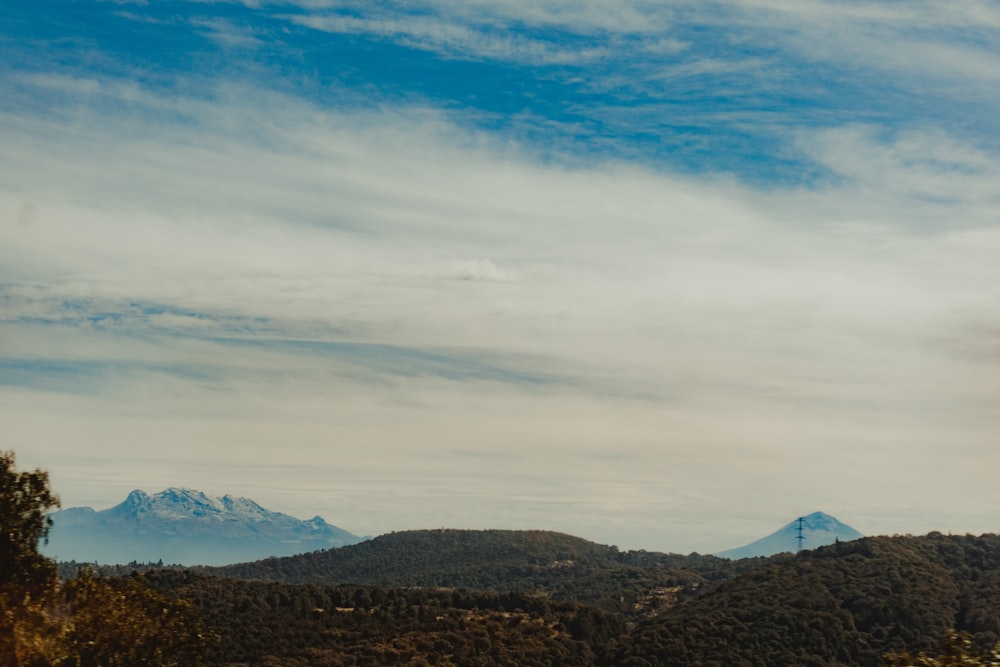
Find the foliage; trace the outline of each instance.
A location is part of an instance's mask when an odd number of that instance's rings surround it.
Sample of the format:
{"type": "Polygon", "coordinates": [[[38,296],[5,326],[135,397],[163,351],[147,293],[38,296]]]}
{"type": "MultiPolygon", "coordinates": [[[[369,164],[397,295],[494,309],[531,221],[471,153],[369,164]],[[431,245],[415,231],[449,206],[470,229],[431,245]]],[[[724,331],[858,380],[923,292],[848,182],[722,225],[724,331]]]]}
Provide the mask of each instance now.
{"type": "Polygon", "coordinates": [[[23,666],[44,667],[57,664],[67,655],[64,632],[65,624],[53,607],[54,590],[46,591],[40,595],[31,596],[9,585],[0,595],[0,667],[19,667],[23,666]]]}
{"type": "Polygon", "coordinates": [[[0,452],[0,667],[15,666],[25,664],[36,657],[59,657],[60,625],[50,614],[49,605],[56,591],[55,569],[52,563],[38,553],[38,543],[47,536],[50,525],[44,512],[59,505],[59,500],[49,491],[48,474],[43,471],[20,472],[16,470],[14,452],[0,452]]]}
{"type": "Polygon", "coordinates": [[[926,537],[879,537],[837,544],[792,556],[776,557],[690,601],[640,625],[616,657],[619,664],[762,665],[847,665],[878,666],[884,654],[906,650],[917,652],[935,650],[947,636],[950,627],[970,632],[976,646],[992,646],[1000,612],[994,602],[1000,594],[996,575],[1000,568],[1000,536],[988,535],[979,537],[930,535],[926,537]]]}
{"type": "Polygon", "coordinates": [[[18,472],[15,468],[15,454],[9,451],[1,451],[0,456],[0,588],[8,597],[17,591],[38,595],[47,585],[54,573],[52,563],[38,553],[38,543],[47,537],[51,524],[45,512],[59,506],[59,499],[50,492],[48,473],[37,469],[30,472],[18,472]]]}
{"type": "Polygon", "coordinates": [[[637,619],[699,593],[702,587],[752,567],[752,563],[697,555],[683,556],[642,551],[621,553],[617,548],[550,531],[472,530],[440,530],[400,531],[351,546],[299,555],[215,568],[196,568],[201,572],[230,578],[261,579],[287,583],[354,584],[387,587],[447,587],[502,592],[530,592],[559,600],[590,604],[637,619]]]}
{"type": "Polygon", "coordinates": [[[148,585],[170,595],[190,599],[199,608],[207,628],[222,639],[205,655],[209,665],[244,664],[370,666],[392,664],[415,665],[602,665],[625,628],[621,617],[589,606],[557,602],[533,595],[447,589],[389,589],[365,586],[292,585],[269,582],[224,580],[187,572],[160,571],[142,574],[148,585]]]}
{"type": "Polygon", "coordinates": [[[172,599],[147,587],[136,577],[100,578],[84,568],[74,579],[65,582],[61,589],[60,602],[67,615],[68,621],[65,636],[74,667],[129,667],[133,665],[159,665],[164,667],[196,664],[202,649],[203,637],[196,611],[189,601],[172,599]]]}
{"type": "Polygon", "coordinates": [[[883,658],[882,667],[957,667],[966,666],[995,667],[1000,666],[1000,644],[989,650],[984,650],[978,647],[969,633],[951,631],[938,656],[930,656],[922,652],[915,656],[906,651],[887,655],[883,658]]]}
{"type": "Polygon", "coordinates": [[[47,473],[38,470],[21,474],[14,469],[14,454],[7,452],[0,454],[0,519],[3,523],[0,538],[0,667],[111,667],[197,665],[203,641],[193,607],[187,602],[169,598],[149,588],[136,579],[96,577],[86,569],[75,579],[63,582],[57,577],[55,565],[38,553],[38,542],[46,537],[49,527],[45,511],[58,505],[58,499],[50,492],[47,473]]]}
{"type": "MultiPolygon", "coordinates": [[[[651,665],[852,665],[878,667],[886,653],[909,656],[936,650],[953,626],[968,632],[973,646],[991,646],[999,621],[1000,535],[870,538],[791,555],[734,563],[730,569],[714,566],[717,559],[636,552],[620,555],[587,546],[572,552],[575,542],[557,536],[447,531],[439,538],[420,531],[396,536],[364,552],[389,575],[414,585],[447,567],[455,567],[454,576],[496,585],[505,572],[529,587],[522,591],[409,588],[232,581],[202,577],[194,572],[150,572],[145,577],[166,592],[190,599],[200,608],[210,628],[224,638],[210,657],[213,664],[277,661],[272,664],[494,664],[651,665]],[[690,592],[657,606],[647,601],[642,614],[604,604],[612,591],[639,591],[667,575],[689,577],[690,592]],[[416,551],[443,538],[463,546],[442,549],[438,566],[416,551]],[[603,610],[568,597],[559,602],[555,594],[602,600],[603,610]],[[395,545],[415,549],[394,562],[395,545]],[[554,568],[548,558],[571,555],[554,568]],[[489,656],[475,652],[489,639],[489,656]],[[582,590],[590,584],[599,594],[582,590]]],[[[275,559],[288,572],[309,573],[302,564],[339,560],[340,572],[362,573],[352,546],[299,559],[275,559]]]]}

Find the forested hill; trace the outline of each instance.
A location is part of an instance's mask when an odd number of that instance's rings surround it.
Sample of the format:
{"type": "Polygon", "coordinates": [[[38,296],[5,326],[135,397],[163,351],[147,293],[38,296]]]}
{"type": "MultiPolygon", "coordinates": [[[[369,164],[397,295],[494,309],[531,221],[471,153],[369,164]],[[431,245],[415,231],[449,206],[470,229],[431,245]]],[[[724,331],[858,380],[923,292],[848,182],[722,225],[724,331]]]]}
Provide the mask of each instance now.
{"type": "MultiPolygon", "coordinates": [[[[385,588],[229,580],[176,571],[152,572],[142,577],[160,590],[192,601],[203,613],[208,629],[223,638],[208,663],[254,662],[286,665],[465,664],[534,664],[659,666],[664,665],[815,666],[878,667],[886,654],[904,650],[936,653],[951,628],[970,633],[979,646],[992,646],[1000,637],[1000,536],[947,536],[933,534],[923,537],[878,537],[742,563],[745,572],[715,570],[723,579],[703,585],[696,594],[638,615],[553,599],[531,588],[516,592],[486,592],[455,588],[385,588]]],[[[572,570],[560,556],[589,554],[589,585],[609,590],[632,578],[646,585],[670,569],[665,563],[676,558],[710,566],[711,559],[638,553],[627,554],[572,538],[548,533],[423,531],[386,536],[383,541],[396,548],[409,547],[408,562],[371,562],[370,577],[382,566],[401,578],[407,569],[442,574],[458,563],[461,577],[472,578],[476,572],[498,578],[505,567],[516,577],[515,562],[532,575],[520,579],[536,587],[541,571],[560,573],[572,570]],[[435,563],[417,545],[453,543],[435,563]],[[492,554],[494,569],[479,561],[480,571],[472,560],[492,554]],[[647,559],[647,564],[629,563],[629,559],[647,559]]],[[[382,553],[386,558],[393,550],[376,544],[370,552],[353,547],[311,555],[315,557],[354,553],[351,559],[382,553]]],[[[564,595],[583,590],[584,576],[564,580],[564,595]]],[[[939,664],[902,661],[890,664],[939,664]]],[[[504,587],[515,588],[515,578],[504,587]]]]}
{"type": "Polygon", "coordinates": [[[617,549],[561,533],[542,531],[487,530],[482,531],[441,529],[395,532],[349,547],[318,551],[291,557],[271,558],[254,562],[206,569],[205,571],[227,577],[267,579],[289,583],[329,583],[350,582],[383,585],[416,585],[439,586],[472,584],[478,588],[512,584],[487,573],[499,567],[549,568],[566,561],[606,564],[616,560],[617,549]],[[475,577],[474,581],[455,582],[455,577],[466,578],[475,577]]]}
{"type": "Polygon", "coordinates": [[[642,551],[623,552],[612,546],[601,545],[573,536],[550,531],[474,530],[441,529],[395,532],[356,545],[294,556],[214,568],[197,568],[200,572],[228,578],[265,580],[285,583],[352,584],[392,587],[442,587],[511,592],[543,593],[554,598],[596,604],[608,609],[644,609],[693,595],[703,584],[726,578],[751,566],[751,562],[734,562],[712,556],[684,556],[642,551]],[[652,592],[665,589],[671,590],[660,595],[671,599],[652,599],[652,592]]]}
{"type": "Polygon", "coordinates": [[[642,624],[626,643],[615,661],[619,664],[652,665],[848,665],[877,666],[885,653],[902,649],[935,651],[951,628],[969,632],[981,646],[991,646],[1000,640],[1000,536],[947,536],[932,534],[925,537],[881,537],[841,543],[791,556],[780,556],[715,588],[712,592],[672,608],[642,624]]]}

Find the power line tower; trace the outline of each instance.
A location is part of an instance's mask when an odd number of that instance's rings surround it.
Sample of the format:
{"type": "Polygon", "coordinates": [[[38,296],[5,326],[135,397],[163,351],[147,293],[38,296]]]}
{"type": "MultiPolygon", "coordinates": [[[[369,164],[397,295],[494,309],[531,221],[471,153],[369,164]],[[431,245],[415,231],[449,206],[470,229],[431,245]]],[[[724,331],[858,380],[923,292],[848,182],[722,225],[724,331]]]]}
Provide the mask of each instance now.
{"type": "Polygon", "coordinates": [[[804,533],[804,517],[799,517],[797,520],[797,532],[796,537],[797,547],[797,551],[802,551],[804,547],[804,542],[805,538],[804,533]]]}

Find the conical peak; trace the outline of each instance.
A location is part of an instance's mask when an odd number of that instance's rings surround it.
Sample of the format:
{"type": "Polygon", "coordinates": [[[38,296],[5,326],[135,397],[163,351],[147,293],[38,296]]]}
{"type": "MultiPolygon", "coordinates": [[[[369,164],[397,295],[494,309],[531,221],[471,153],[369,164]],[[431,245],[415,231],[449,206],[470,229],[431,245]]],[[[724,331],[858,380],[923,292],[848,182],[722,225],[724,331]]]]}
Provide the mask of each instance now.
{"type": "Polygon", "coordinates": [[[720,552],[716,555],[728,558],[742,558],[758,556],[767,556],[782,552],[795,552],[802,549],[812,549],[838,540],[847,541],[862,537],[861,533],[830,515],[818,511],[810,514],[801,516],[793,520],[777,531],[745,546],[720,552]]]}
{"type": "MultiPolygon", "coordinates": [[[[820,511],[817,511],[801,517],[801,522],[804,528],[810,528],[814,530],[822,529],[827,530],[838,527],[846,526],[833,516],[820,511]]],[[[797,527],[799,523],[799,518],[792,522],[793,527],[797,527]]]]}

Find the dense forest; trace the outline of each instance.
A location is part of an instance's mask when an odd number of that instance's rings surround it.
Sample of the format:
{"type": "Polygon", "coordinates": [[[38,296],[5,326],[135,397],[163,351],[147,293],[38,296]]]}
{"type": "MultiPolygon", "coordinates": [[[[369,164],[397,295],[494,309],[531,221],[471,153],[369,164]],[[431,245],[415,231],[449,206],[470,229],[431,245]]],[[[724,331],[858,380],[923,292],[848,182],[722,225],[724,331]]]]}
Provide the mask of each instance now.
{"type": "Polygon", "coordinates": [[[249,664],[278,665],[581,665],[604,664],[624,631],[622,617],[590,606],[551,601],[534,595],[428,588],[387,589],[365,586],[297,585],[212,578],[188,572],[160,570],[141,575],[143,580],[157,590],[195,603],[208,630],[218,639],[206,650],[205,661],[211,665],[249,664]]]}
{"type": "Polygon", "coordinates": [[[10,452],[0,455],[0,667],[105,667],[141,665],[203,665],[207,667],[327,665],[623,665],[762,666],[781,665],[887,667],[1000,664],[1000,535],[874,537],[771,558],[730,561],[709,556],[627,552],[557,533],[538,531],[414,531],[391,534],[354,546],[222,568],[170,568],[161,564],[100,567],[57,566],[36,551],[48,528],[44,511],[59,504],[43,471],[17,473],[10,452]]]}
{"type": "Polygon", "coordinates": [[[695,554],[686,556],[642,551],[625,551],[556,532],[496,530],[479,531],[442,529],[398,532],[348,547],[216,568],[195,568],[201,573],[228,578],[253,579],[289,583],[358,584],[385,587],[441,587],[529,593],[557,600],[583,603],[631,616],[643,616],[698,594],[706,585],[723,580],[754,566],[754,560],[736,561],[695,554]]]}
{"type": "Polygon", "coordinates": [[[636,628],[618,656],[623,664],[631,659],[633,664],[802,665],[877,665],[884,653],[934,651],[947,639],[950,628],[969,633],[974,644],[986,649],[1000,639],[1000,536],[946,536],[934,534],[923,537],[879,537],[832,545],[789,558],[774,559],[717,586],[712,592],[673,608],[636,628]]]}
{"type": "MultiPolygon", "coordinates": [[[[1000,536],[877,537],[727,566],[707,557],[640,554],[618,557],[582,540],[556,534],[485,531],[444,531],[443,538],[463,542],[469,549],[455,549],[451,556],[469,567],[456,569],[469,587],[414,585],[389,587],[340,582],[297,584],[251,579],[222,578],[191,570],[155,569],[131,576],[165,596],[190,602],[199,612],[208,634],[215,638],[205,653],[206,664],[341,665],[409,664],[500,665],[856,665],[953,664],[929,658],[961,632],[969,648],[958,664],[993,664],[985,651],[1000,639],[1000,536]],[[570,599],[579,585],[581,598],[595,595],[584,589],[595,584],[609,591],[620,587],[622,573],[635,577],[635,590],[675,577],[688,577],[699,583],[686,596],[670,595],[670,589],[650,588],[644,599],[660,595],[660,604],[623,611],[570,599]],[[510,590],[488,563],[501,570],[521,561],[526,591],[510,590]],[[572,570],[577,559],[584,564],[582,577],[557,579],[563,600],[552,595],[550,571],[572,570]],[[509,556],[486,560],[481,550],[501,549],[510,538],[509,556]],[[532,562],[521,549],[534,543],[532,554],[559,559],[532,562]],[[479,583],[470,578],[476,570],[485,573],[479,583]]],[[[406,544],[409,566],[384,563],[397,584],[405,583],[405,567],[412,567],[414,583],[427,576],[418,563],[437,569],[414,545],[433,550],[435,531],[419,531],[383,541],[383,556],[406,544]]],[[[261,574],[268,561],[243,567],[261,574]]],[[[306,563],[331,552],[302,556],[306,563]]]]}

